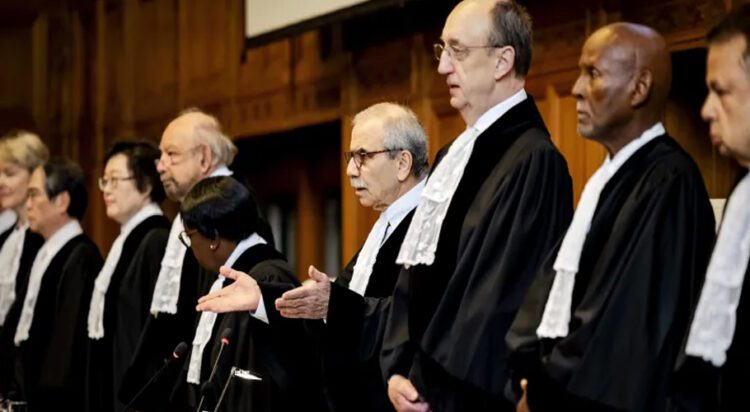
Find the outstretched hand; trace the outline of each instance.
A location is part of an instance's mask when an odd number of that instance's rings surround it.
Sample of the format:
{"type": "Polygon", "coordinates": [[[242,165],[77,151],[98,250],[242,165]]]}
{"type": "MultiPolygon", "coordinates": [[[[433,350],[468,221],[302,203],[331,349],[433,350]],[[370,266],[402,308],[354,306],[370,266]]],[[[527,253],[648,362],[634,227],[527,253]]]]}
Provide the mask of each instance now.
{"type": "Polygon", "coordinates": [[[255,311],[258,306],[261,294],[260,289],[256,281],[244,272],[237,271],[228,267],[222,266],[219,273],[226,278],[234,280],[234,283],[219,290],[210,293],[198,299],[197,310],[218,313],[245,311],[255,311]]]}
{"type": "Polygon", "coordinates": [[[289,318],[316,319],[323,319],[327,317],[329,300],[330,296],[331,283],[327,275],[311,265],[308,271],[309,277],[313,282],[296,288],[286,292],[279,298],[275,302],[276,308],[282,316],[289,318]]]}

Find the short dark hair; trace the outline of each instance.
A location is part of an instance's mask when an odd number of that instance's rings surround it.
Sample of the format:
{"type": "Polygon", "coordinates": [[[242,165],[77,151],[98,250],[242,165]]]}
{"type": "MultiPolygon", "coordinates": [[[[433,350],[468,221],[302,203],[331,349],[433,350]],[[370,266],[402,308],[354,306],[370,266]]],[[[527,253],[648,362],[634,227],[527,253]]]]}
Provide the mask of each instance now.
{"type": "Polygon", "coordinates": [[[204,179],[196,183],[181,203],[180,211],[185,227],[196,230],[204,236],[211,239],[217,235],[223,238],[238,242],[248,237],[258,230],[260,213],[256,196],[241,183],[233,178],[226,176],[219,176],[204,179]]]}
{"type": "Polygon", "coordinates": [[[43,165],[43,169],[45,176],[44,189],[48,198],[52,199],[64,192],[69,193],[70,201],[67,211],[68,215],[79,220],[83,219],[87,206],[88,198],[84,175],[82,170],[78,164],[68,159],[59,157],[55,157],[43,165]]]}
{"type": "Polygon", "coordinates": [[[514,70],[518,76],[524,77],[528,74],[531,64],[533,48],[532,20],[525,7],[519,4],[514,0],[508,1],[498,1],[493,8],[491,14],[492,25],[489,37],[489,45],[494,46],[512,46],[515,51],[514,70]]]}
{"type": "Polygon", "coordinates": [[[124,155],[127,159],[127,167],[133,176],[136,188],[140,193],[144,193],[149,187],[151,188],[150,197],[151,201],[158,203],[165,199],[165,192],[158,173],[155,162],[159,159],[161,154],[159,149],[153,142],[146,140],[125,140],[115,142],[108,151],[104,159],[104,166],[113,157],[120,154],[124,155]]]}
{"type": "Polygon", "coordinates": [[[748,47],[750,44],[750,4],[743,4],[730,12],[714,26],[710,30],[707,35],[707,41],[709,45],[714,43],[726,41],[736,36],[742,36],[745,40],[746,44],[746,48],[744,52],[744,60],[748,59],[748,47]]]}

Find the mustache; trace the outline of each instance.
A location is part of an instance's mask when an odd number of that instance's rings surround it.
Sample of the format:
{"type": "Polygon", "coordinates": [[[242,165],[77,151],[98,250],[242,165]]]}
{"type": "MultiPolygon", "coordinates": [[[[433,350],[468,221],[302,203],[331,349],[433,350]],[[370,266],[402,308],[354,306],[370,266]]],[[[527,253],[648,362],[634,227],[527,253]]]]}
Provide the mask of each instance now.
{"type": "Polygon", "coordinates": [[[350,178],[350,186],[356,189],[359,188],[365,188],[365,184],[364,183],[361,179],[357,178],[350,178]]]}

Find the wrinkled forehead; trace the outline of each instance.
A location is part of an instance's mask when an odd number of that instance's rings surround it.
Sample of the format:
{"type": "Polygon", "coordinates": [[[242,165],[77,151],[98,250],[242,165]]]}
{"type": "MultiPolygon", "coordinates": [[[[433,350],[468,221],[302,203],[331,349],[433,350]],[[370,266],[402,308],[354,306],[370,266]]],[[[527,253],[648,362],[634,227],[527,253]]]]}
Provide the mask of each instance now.
{"type": "Polygon", "coordinates": [[[195,144],[195,135],[194,137],[195,124],[187,119],[178,118],[171,122],[167,127],[163,133],[159,146],[160,150],[175,149],[184,149],[195,144]]]}
{"type": "Polygon", "coordinates": [[[490,11],[486,2],[466,1],[459,4],[449,15],[444,26],[441,36],[441,40],[448,45],[468,45],[473,46],[482,45],[488,41],[491,27],[490,11]]]}
{"type": "Polygon", "coordinates": [[[356,150],[363,149],[369,151],[382,148],[383,144],[383,131],[382,122],[377,119],[372,118],[356,124],[352,129],[350,144],[350,150],[356,150]]]}

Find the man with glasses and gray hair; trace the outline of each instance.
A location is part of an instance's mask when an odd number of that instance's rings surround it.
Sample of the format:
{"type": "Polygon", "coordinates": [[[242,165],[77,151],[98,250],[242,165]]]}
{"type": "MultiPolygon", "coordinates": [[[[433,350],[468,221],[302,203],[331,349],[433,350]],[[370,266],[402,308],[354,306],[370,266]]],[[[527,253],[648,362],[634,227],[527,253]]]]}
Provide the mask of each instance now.
{"type": "Polygon", "coordinates": [[[572,215],[572,185],[565,160],[556,149],[532,98],[523,89],[531,61],[532,47],[531,20],[525,9],[514,1],[468,0],[459,3],[447,18],[439,44],[435,46],[439,74],[446,76],[451,106],[460,112],[468,128],[440,151],[396,260],[403,268],[394,293],[385,334],[381,361],[390,399],[398,411],[513,411],[516,407],[502,396],[507,375],[505,335],[536,272],[569,223],[572,215]]]}
{"type": "MultiPolygon", "coordinates": [[[[151,315],[146,322],[130,368],[126,373],[119,394],[120,401],[127,403],[161,366],[163,358],[180,342],[192,342],[196,319],[195,302],[210,287],[209,276],[204,276],[194,256],[179,240],[178,236],[184,229],[179,214],[173,221],[166,249],[156,283],[150,309],[151,315]]],[[[233,174],[228,168],[237,152],[236,147],[229,137],[224,134],[216,118],[192,107],[184,111],[167,126],[163,133],[159,147],[162,156],[155,163],[167,196],[174,201],[181,202],[194,184],[209,176],[225,176],[233,174]]],[[[170,392],[176,375],[163,374],[152,390],[146,392],[133,405],[140,410],[166,410],[170,392]]]]}
{"type": "Polygon", "coordinates": [[[329,404],[333,411],[392,411],[379,366],[379,357],[386,317],[400,267],[394,262],[420,197],[428,170],[427,137],[414,113],[406,107],[391,103],[378,103],[358,113],[354,118],[349,152],[345,152],[346,172],[361,204],[381,212],[364,244],[334,282],[313,266],[309,266],[309,276],[314,282],[286,292],[275,300],[278,295],[269,285],[258,285],[249,276],[235,272],[229,276],[237,279],[236,285],[245,289],[222,290],[203,298],[199,309],[219,312],[245,310],[254,311],[254,317],[265,312],[270,325],[283,324],[280,317],[298,319],[326,320],[323,347],[324,380],[329,404]],[[232,297],[238,298],[242,306],[232,306],[232,297]]]}

